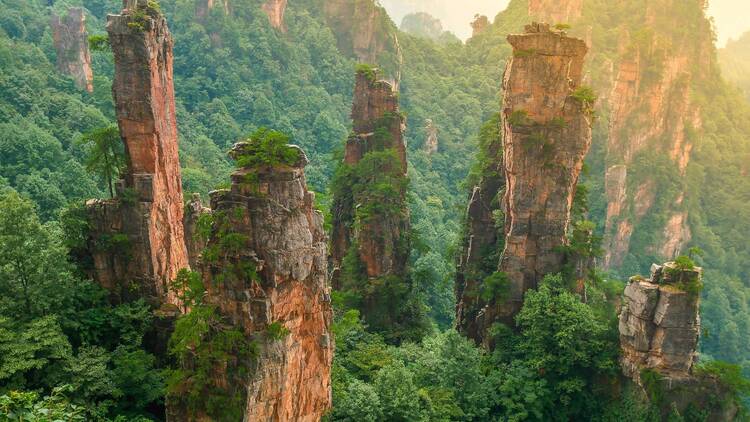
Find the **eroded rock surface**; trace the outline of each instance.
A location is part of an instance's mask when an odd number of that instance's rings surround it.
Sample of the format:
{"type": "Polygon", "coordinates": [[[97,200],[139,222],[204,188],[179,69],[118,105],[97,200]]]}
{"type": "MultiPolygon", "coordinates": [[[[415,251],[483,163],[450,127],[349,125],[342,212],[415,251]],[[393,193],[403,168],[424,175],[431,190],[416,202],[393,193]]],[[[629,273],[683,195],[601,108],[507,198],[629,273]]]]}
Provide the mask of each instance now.
{"type": "Polygon", "coordinates": [[[437,152],[439,147],[438,133],[438,129],[434,123],[430,118],[425,121],[425,129],[426,135],[425,142],[423,148],[428,154],[433,154],[437,152]]]}
{"type": "Polygon", "coordinates": [[[51,19],[51,28],[57,59],[57,67],[61,72],[70,76],[74,79],[77,87],[88,92],[93,92],[93,76],[88,41],[88,36],[85,26],[85,14],[83,8],[74,7],[69,9],[66,15],[61,17],[54,14],[51,19]]]}
{"type": "Polygon", "coordinates": [[[201,218],[211,213],[211,209],[203,205],[200,194],[195,193],[185,208],[184,221],[184,226],[185,242],[191,268],[197,268],[200,255],[206,245],[205,239],[200,231],[207,228],[199,226],[206,221],[201,218]]]}
{"type": "MultiPolygon", "coordinates": [[[[323,215],[314,209],[314,193],[307,190],[304,172],[307,159],[299,148],[300,160],[292,166],[281,165],[239,169],[232,176],[231,189],[211,192],[213,227],[207,250],[221,251],[213,256],[204,252],[201,267],[208,294],[206,301],[216,306],[220,313],[259,347],[258,357],[252,362],[235,362],[248,367],[247,376],[241,379],[239,386],[231,386],[242,393],[245,400],[243,421],[319,421],[331,406],[331,368],[333,353],[333,340],[331,334],[332,311],[327,283],[327,238],[323,228],[323,215]],[[276,330],[277,337],[270,335],[271,330],[276,330]],[[227,247],[230,236],[232,245],[227,247]]],[[[232,154],[241,155],[245,144],[236,144],[232,154]]],[[[232,381],[219,377],[214,381],[223,387],[232,381]]],[[[188,420],[201,420],[188,411],[184,417],[188,420]]]]}
{"type": "Polygon", "coordinates": [[[583,0],[529,0],[528,7],[529,16],[542,20],[544,22],[552,24],[569,24],[581,17],[583,10],[583,0]]]}
{"type": "MultiPolygon", "coordinates": [[[[388,275],[404,275],[410,249],[401,244],[409,229],[409,218],[405,200],[405,185],[393,187],[397,190],[398,216],[393,218],[375,212],[365,220],[355,221],[355,208],[375,205],[367,203],[356,203],[357,199],[347,200],[341,197],[335,199],[332,238],[332,260],[334,271],[334,288],[338,283],[337,270],[341,268],[344,258],[352,245],[357,245],[359,258],[364,265],[367,276],[372,278],[388,275]]],[[[386,167],[378,169],[378,173],[393,175],[395,179],[405,178],[407,169],[406,148],[403,137],[404,117],[399,113],[398,97],[389,83],[378,79],[376,71],[370,73],[363,71],[357,72],[352,111],[353,133],[346,142],[344,164],[351,166],[357,165],[369,152],[394,151],[397,159],[386,167]]],[[[365,201],[376,201],[372,198],[365,201]]]]}
{"type": "Polygon", "coordinates": [[[572,203],[583,162],[591,144],[591,112],[594,105],[572,96],[580,86],[587,47],[582,40],[568,37],[559,32],[551,31],[546,24],[534,24],[527,26],[525,34],[510,35],[508,39],[513,48],[514,56],[507,68],[504,83],[503,135],[504,171],[506,178],[506,188],[503,200],[505,213],[505,246],[498,270],[507,274],[510,281],[510,299],[496,307],[496,316],[490,320],[503,319],[509,324],[520,308],[526,290],[535,289],[544,275],[559,272],[562,268],[564,257],[560,247],[567,243],[566,235],[569,224],[572,203]]]}
{"type": "Polygon", "coordinates": [[[619,326],[622,354],[621,363],[624,374],[639,382],[641,370],[652,369],[664,375],[676,378],[687,377],[691,372],[697,357],[696,353],[700,329],[699,306],[699,295],[695,293],[691,294],[679,283],[700,283],[702,275],[701,268],[679,270],[675,263],[668,263],[662,266],[653,265],[650,280],[637,277],[631,279],[624,292],[625,297],[620,315],[619,326]]]}
{"type": "Polygon", "coordinates": [[[484,32],[490,24],[488,17],[484,15],[476,14],[474,19],[471,23],[472,31],[472,37],[475,37],[484,32]]]}
{"type": "Polygon", "coordinates": [[[174,98],[172,60],[172,40],[165,19],[156,11],[149,8],[145,0],[130,1],[121,15],[109,15],[107,26],[115,63],[113,90],[118,123],[128,159],[128,167],[118,187],[117,198],[110,200],[89,201],[88,205],[91,234],[91,248],[95,263],[94,279],[118,296],[127,291],[140,291],[138,295],[152,298],[157,304],[175,303],[175,299],[167,287],[180,269],[190,267],[184,239],[183,222],[183,202],[174,98]]]}

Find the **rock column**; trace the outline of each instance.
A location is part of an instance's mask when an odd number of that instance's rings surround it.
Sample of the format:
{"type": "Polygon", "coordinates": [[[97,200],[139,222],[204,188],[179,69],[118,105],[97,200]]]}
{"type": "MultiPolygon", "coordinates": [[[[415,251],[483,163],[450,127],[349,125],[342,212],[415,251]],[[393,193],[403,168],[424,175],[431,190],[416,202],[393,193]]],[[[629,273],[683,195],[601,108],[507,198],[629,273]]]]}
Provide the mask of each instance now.
{"type": "Polygon", "coordinates": [[[108,16],[107,28],[115,62],[113,89],[118,125],[125,145],[128,165],[122,181],[118,185],[118,196],[114,200],[89,202],[89,216],[92,229],[92,247],[95,264],[94,278],[112,291],[114,296],[132,295],[153,298],[159,304],[177,302],[167,287],[180,269],[189,267],[183,227],[183,205],[173,82],[172,57],[172,41],[165,18],[144,0],[129,1],[122,14],[108,16]]]}
{"type": "Polygon", "coordinates": [[[57,58],[57,67],[61,72],[70,76],[74,79],[77,87],[88,92],[93,92],[93,74],[91,66],[91,60],[88,43],[88,36],[85,26],[85,14],[83,8],[75,7],[69,9],[66,15],[62,17],[53,14],[51,21],[52,32],[57,58]]]}

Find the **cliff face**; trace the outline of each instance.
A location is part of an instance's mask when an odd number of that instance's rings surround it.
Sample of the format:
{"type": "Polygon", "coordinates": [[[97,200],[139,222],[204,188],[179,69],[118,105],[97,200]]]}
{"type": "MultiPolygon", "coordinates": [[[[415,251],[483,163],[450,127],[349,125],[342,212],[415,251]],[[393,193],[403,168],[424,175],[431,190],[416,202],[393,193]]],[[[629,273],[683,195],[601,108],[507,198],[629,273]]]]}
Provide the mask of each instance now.
{"type": "Polygon", "coordinates": [[[284,25],[284,15],[287,5],[287,0],[267,0],[262,6],[263,11],[268,15],[269,21],[274,28],[283,32],[286,32],[286,29],[284,25]]]}
{"type": "Polygon", "coordinates": [[[529,0],[528,5],[528,11],[530,16],[551,24],[566,24],[574,21],[581,17],[583,9],[583,0],[529,0]]]}
{"type": "Polygon", "coordinates": [[[721,397],[727,398],[727,391],[715,377],[704,373],[694,373],[693,369],[698,357],[697,348],[700,332],[700,288],[702,281],[702,268],[681,266],[674,262],[669,262],[663,265],[652,265],[650,280],[634,276],[626,287],[619,322],[621,353],[620,361],[623,374],[651,395],[656,391],[660,392],[661,398],[648,397],[660,408],[664,417],[675,408],[682,413],[691,406],[710,412],[707,420],[724,421],[734,420],[738,410],[731,399],[710,399],[721,397]]]}
{"type": "Polygon", "coordinates": [[[474,19],[471,23],[472,31],[472,38],[484,32],[490,24],[488,17],[484,15],[475,15],[474,19]]]}
{"type": "Polygon", "coordinates": [[[206,245],[205,239],[202,235],[201,231],[206,229],[200,225],[206,223],[204,217],[211,214],[211,209],[203,205],[200,194],[193,194],[191,201],[186,205],[183,224],[184,228],[185,240],[186,247],[191,268],[197,268],[200,255],[206,245]]]}
{"type": "Polygon", "coordinates": [[[93,92],[93,76],[88,41],[88,35],[85,28],[85,14],[82,8],[70,8],[63,18],[53,14],[51,21],[51,27],[57,58],[57,67],[63,73],[73,77],[77,87],[88,92],[93,92]]]}
{"type": "Polygon", "coordinates": [[[196,17],[200,20],[205,19],[208,15],[215,7],[219,6],[225,15],[228,15],[230,12],[230,0],[197,0],[196,7],[196,17]]]}
{"type": "MultiPolygon", "coordinates": [[[[409,248],[400,243],[409,230],[409,218],[405,202],[406,188],[405,184],[395,187],[394,198],[390,198],[396,208],[394,218],[385,213],[375,212],[357,216],[356,208],[377,208],[381,199],[363,192],[359,195],[352,193],[335,198],[332,238],[332,257],[334,272],[334,287],[340,287],[338,270],[342,267],[344,259],[352,246],[356,245],[358,257],[364,265],[367,278],[404,274],[409,252],[409,248]]],[[[352,109],[353,133],[346,142],[344,164],[350,168],[356,166],[370,153],[389,151],[395,152],[396,162],[381,163],[387,165],[371,171],[391,175],[396,179],[405,179],[407,169],[406,148],[403,138],[404,118],[399,112],[398,97],[388,82],[377,80],[377,73],[357,72],[352,109]]],[[[367,178],[380,175],[365,175],[361,183],[368,183],[367,178]]]]}
{"type": "MultiPolygon", "coordinates": [[[[203,277],[207,292],[207,303],[214,305],[221,315],[260,348],[254,362],[235,362],[230,364],[246,367],[239,386],[220,372],[212,382],[219,386],[234,388],[244,396],[243,419],[253,421],[318,421],[331,406],[331,389],[330,378],[333,353],[333,342],[330,331],[332,312],[327,284],[327,249],[322,214],[314,209],[314,194],[307,190],[304,172],[307,159],[299,148],[291,147],[300,154],[295,164],[241,168],[232,175],[231,189],[211,192],[213,230],[201,260],[203,277]]],[[[173,408],[170,412],[183,416],[174,420],[200,420],[200,414],[173,408]]],[[[248,143],[239,143],[231,150],[234,157],[239,158],[248,153],[248,143]]]]}
{"type": "Polygon", "coordinates": [[[400,72],[402,57],[395,26],[390,20],[386,11],[372,0],[324,0],[324,14],[329,25],[332,29],[337,40],[338,49],[343,53],[355,57],[359,62],[378,65],[388,77],[392,84],[396,89],[400,81],[400,72]]]}
{"type": "Polygon", "coordinates": [[[95,267],[94,278],[107,288],[140,290],[157,299],[158,303],[175,302],[168,290],[168,283],[176,277],[178,271],[189,266],[183,231],[183,205],[172,73],[172,41],[165,19],[156,11],[148,8],[145,1],[139,0],[137,5],[133,4],[120,15],[109,15],[107,27],[115,61],[113,91],[118,123],[128,159],[128,168],[118,188],[118,197],[112,200],[89,202],[92,244],[95,267]],[[134,283],[138,286],[124,286],[123,283],[134,283]]]}
{"type": "Polygon", "coordinates": [[[536,288],[543,275],[559,272],[563,264],[563,253],[558,249],[567,243],[566,237],[574,194],[584,159],[591,144],[591,111],[593,98],[583,99],[579,98],[584,58],[588,50],[584,42],[550,30],[545,24],[533,24],[526,27],[526,34],[510,35],[508,39],[513,48],[514,56],[507,68],[504,83],[503,129],[504,171],[506,178],[506,188],[504,199],[506,240],[498,270],[507,274],[510,284],[510,298],[497,307],[498,317],[512,318],[520,308],[525,290],[536,288]]]}
{"type": "MultiPolygon", "coordinates": [[[[699,108],[691,102],[690,85],[704,77],[711,67],[711,39],[703,40],[697,44],[690,39],[695,36],[692,32],[670,37],[655,31],[656,35],[643,39],[634,39],[626,32],[622,40],[620,61],[616,65],[615,79],[610,96],[611,114],[608,147],[608,161],[619,163],[611,166],[605,181],[608,190],[622,190],[621,195],[608,198],[604,267],[619,267],[630,248],[630,238],[634,227],[655,204],[653,195],[642,202],[637,198],[644,190],[653,189],[653,177],[641,177],[636,183],[628,182],[629,171],[638,155],[650,151],[663,151],[681,175],[685,174],[693,146],[689,135],[702,127],[699,108]],[[613,167],[621,168],[612,172],[613,167]]],[[[691,232],[687,224],[687,215],[682,209],[682,195],[676,195],[666,207],[667,217],[660,249],[653,246],[663,257],[671,258],[684,247],[691,237],[691,232]]],[[[668,0],[649,3],[645,13],[646,26],[659,29],[661,20],[675,4],[668,0]]]]}

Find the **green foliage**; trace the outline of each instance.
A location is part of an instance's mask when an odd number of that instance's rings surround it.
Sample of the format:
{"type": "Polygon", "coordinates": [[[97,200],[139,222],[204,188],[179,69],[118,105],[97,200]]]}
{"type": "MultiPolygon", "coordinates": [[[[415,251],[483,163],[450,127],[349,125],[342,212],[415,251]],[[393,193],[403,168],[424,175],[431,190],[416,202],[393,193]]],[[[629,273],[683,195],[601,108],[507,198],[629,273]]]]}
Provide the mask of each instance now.
{"type": "Polygon", "coordinates": [[[262,167],[272,167],[281,165],[288,166],[294,166],[301,158],[298,149],[292,148],[288,145],[290,141],[288,136],[280,132],[264,128],[259,129],[250,136],[240,155],[236,157],[236,163],[238,167],[252,169],[262,167]]]}
{"type": "Polygon", "coordinates": [[[564,31],[569,30],[573,27],[571,25],[564,23],[558,23],[554,25],[554,29],[555,29],[559,31],[564,31]]]}
{"type": "Polygon", "coordinates": [[[585,109],[589,110],[593,109],[593,107],[598,97],[593,88],[583,85],[577,88],[571,95],[572,98],[577,101],[584,106],[585,109]]]}
{"type": "Polygon", "coordinates": [[[696,375],[706,377],[713,377],[717,378],[720,384],[734,400],[737,405],[747,411],[746,405],[742,401],[750,395],[750,380],[744,375],[741,367],[727,362],[713,360],[698,365],[695,369],[696,375]]]}
{"type": "Polygon", "coordinates": [[[69,385],[54,388],[51,395],[40,398],[39,394],[35,392],[27,392],[13,391],[0,397],[0,420],[9,422],[14,421],[31,421],[40,422],[53,421],[82,422],[86,421],[86,409],[82,406],[72,404],[65,394],[71,392],[69,385]]]}
{"type": "Polygon", "coordinates": [[[183,307],[183,312],[195,306],[203,305],[203,300],[206,294],[206,290],[200,273],[186,269],[180,269],[176,278],[171,282],[169,287],[171,291],[175,292],[183,307]]]}
{"type": "Polygon", "coordinates": [[[370,82],[374,83],[377,79],[377,71],[373,66],[368,64],[361,63],[356,65],[355,72],[358,74],[365,75],[370,82]]]}
{"type": "Polygon", "coordinates": [[[116,125],[111,125],[106,127],[94,130],[86,133],[81,137],[79,142],[88,150],[88,156],[85,162],[86,170],[102,178],[105,182],[109,189],[110,197],[114,197],[114,191],[113,184],[116,178],[122,173],[125,168],[126,159],[122,141],[120,137],[119,130],[116,125]]]}
{"type": "Polygon", "coordinates": [[[97,52],[105,52],[110,51],[111,47],[108,35],[93,35],[88,37],[88,41],[90,50],[97,52]]]}
{"type": "Polygon", "coordinates": [[[513,126],[518,126],[527,125],[529,121],[529,116],[527,110],[514,110],[508,118],[508,122],[513,126]]]}
{"type": "Polygon", "coordinates": [[[181,369],[171,370],[167,382],[167,394],[193,412],[203,412],[218,421],[233,421],[242,415],[245,403],[245,392],[244,381],[250,368],[250,362],[257,356],[257,346],[246,338],[243,332],[239,329],[227,324],[220,315],[215,307],[207,305],[197,305],[187,314],[178,319],[169,341],[169,352],[178,362],[181,369]],[[225,368],[222,375],[227,379],[227,383],[221,383],[215,379],[216,368],[225,368]]]}
{"type": "Polygon", "coordinates": [[[651,369],[643,369],[640,373],[641,382],[648,396],[650,401],[658,406],[664,401],[663,381],[663,376],[657,372],[651,369]]]}
{"type": "Polygon", "coordinates": [[[482,299],[488,302],[500,302],[510,296],[510,281],[506,273],[502,272],[495,272],[483,280],[480,296],[482,299]]]}
{"type": "Polygon", "coordinates": [[[266,336],[269,340],[274,341],[278,341],[282,340],[287,337],[290,333],[289,329],[285,327],[282,323],[276,321],[269,324],[266,328],[266,336]]]}

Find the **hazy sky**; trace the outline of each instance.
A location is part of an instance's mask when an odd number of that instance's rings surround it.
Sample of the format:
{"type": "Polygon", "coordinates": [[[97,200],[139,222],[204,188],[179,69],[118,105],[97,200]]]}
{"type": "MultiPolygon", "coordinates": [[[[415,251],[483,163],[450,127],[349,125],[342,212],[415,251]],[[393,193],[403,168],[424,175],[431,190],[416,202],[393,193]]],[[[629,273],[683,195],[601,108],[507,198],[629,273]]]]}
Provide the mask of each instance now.
{"type": "MultiPolygon", "coordinates": [[[[388,11],[398,26],[404,15],[412,12],[425,11],[440,19],[444,28],[453,32],[462,39],[468,38],[472,32],[469,24],[476,13],[487,15],[492,20],[497,13],[505,8],[509,0],[379,0],[388,11]]],[[[744,32],[750,29],[750,0],[709,0],[709,14],[715,18],[718,27],[719,43],[722,47],[728,38],[736,38],[744,32]]]]}

